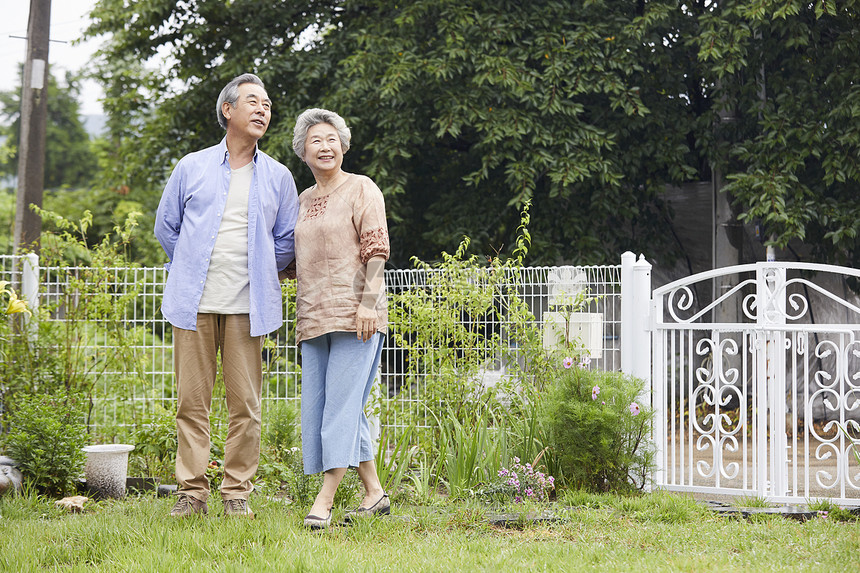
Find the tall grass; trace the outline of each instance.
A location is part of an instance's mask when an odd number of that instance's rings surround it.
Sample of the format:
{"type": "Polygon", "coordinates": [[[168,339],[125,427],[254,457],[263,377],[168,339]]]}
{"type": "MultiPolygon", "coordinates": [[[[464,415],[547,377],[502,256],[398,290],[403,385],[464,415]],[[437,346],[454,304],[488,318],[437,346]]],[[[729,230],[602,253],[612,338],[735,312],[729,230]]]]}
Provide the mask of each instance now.
{"type": "Polygon", "coordinates": [[[856,523],[840,523],[825,518],[803,522],[777,517],[754,522],[712,515],[687,498],[665,494],[631,497],[573,493],[553,507],[557,521],[532,525],[526,520],[521,530],[489,526],[487,506],[463,502],[425,510],[395,505],[393,516],[313,533],[300,525],[307,507],[295,507],[255,496],[251,501],[258,518],[252,521],[223,519],[216,500],[212,500],[210,517],[176,520],[166,517],[172,500],[146,496],[88,504],[84,515],[68,515],[55,510],[50,501],[32,497],[4,498],[0,504],[0,570],[5,571],[586,571],[856,571],[860,566],[860,529],[856,523]]]}

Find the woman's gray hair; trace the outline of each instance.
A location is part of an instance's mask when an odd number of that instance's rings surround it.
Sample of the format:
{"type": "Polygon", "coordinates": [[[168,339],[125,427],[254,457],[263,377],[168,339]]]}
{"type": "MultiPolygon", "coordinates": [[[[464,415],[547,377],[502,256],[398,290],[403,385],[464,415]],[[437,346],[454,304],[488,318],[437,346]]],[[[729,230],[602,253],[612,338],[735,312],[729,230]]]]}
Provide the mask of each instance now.
{"type": "Polygon", "coordinates": [[[239,96],[239,86],[248,83],[257,85],[265,90],[265,85],[259,77],[250,73],[246,73],[236,77],[227,84],[222,90],[218,98],[216,106],[217,119],[222,128],[227,129],[227,121],[222,111],[223,103],[228,103],[235,109],[239,96]]]}
{"type": "Polygon", "coordinates": [[[350,146],[351,133],[344,119],[336,113],[328,110],[317,108],[313,108],[305,111],[297,118],[292,145],[294,151],[299,158],[304,160],[305,143],[307,136],[308,130],[315,125],[325,123],[332,125],[337,131],[341,144],[343,153],[347,152],[350,146]]]}

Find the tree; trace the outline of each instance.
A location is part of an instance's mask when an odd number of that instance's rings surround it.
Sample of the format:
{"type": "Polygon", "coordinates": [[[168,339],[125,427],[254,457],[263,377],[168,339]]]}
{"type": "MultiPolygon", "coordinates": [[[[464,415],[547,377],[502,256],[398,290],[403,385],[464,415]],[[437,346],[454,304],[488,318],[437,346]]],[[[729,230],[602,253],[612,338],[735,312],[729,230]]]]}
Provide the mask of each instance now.
{"type": "Polygon", "coordinates": [[[724,2],[718,14],[702,18],[702,33],[697,40],[699,59],[707,64],[709,75],[720,82],[719,95],[736,120],[720,128],[731,145],[719,158],[726,162],[730,184],[726,187],[746,221],[760,220],[771,243],[783,249],[802,242],[816,259],[857,266],[860,261],[860,203],[857,199],[860,186],[860,92],[857,79],[860,68],[860,3],[851,0],[803,2],[796,0],[745,1],[724,2]]]}
{"type": "MultiPolygon", "coordinates": [[[[93,178],[96,168],[96,157],[91,147],[90,140],[80,118],[80,111],[78,78],[72,74],[65,74],[65,86],[60,86],[52,74],[48,78],[48,113],[45,167],[45,188],[50,188],[86,186],[93,178]]],[[[0,173],[16,176],[18,168],[18,156],[17,151],[20,135],[20,91],[0,92],[0,117],[2,121],[0,128],[0,137],[5,137],[0,154],[0,173]]]]}
{"type": "Polygon", "coordinates": [[[464,234],[484,254],[512,249],[521,204],[532,200],[532,263],[613,263],[622,250],[647,251],[668,262],[680,247],[671,243],[673,212],[663,196],[667,186],[710,178],[712,166],[729,175],[729,191],[743,219],[762,218],[779,246],[813,237],[829,239],[817,248],[822,259],[856,257],[855,155],[839,158],[839,149],[853,153],[859,140],[850,125],[856,94],[850,79],[860,53],[849,31],[856,28],[855,3],[777,1],[584,0],[580,1],[446,0],[337,0],[282,3],[136,0],[132,19],[122,0],[100,0],[90,34],[112,34],[102,57],[115,131],[136,153],[122,152],[124,185],[136,180],[161,181],[180,154],[210,144],[219,137],[212,108],[218,89],[238,72],[255,71],[265,79],[276,113],[263,149],[290,165],[301,187],[311,179],[289,148],[294,117],[308,106],[327,106],[344,115],[355,133],[346,168],[371,175],[387,197],[396,264],[454,248],[464,234]],[[168,46],[174,60],[165,73],[149,72],[140,64],[168,46]],[[766,98],[761,99],[761,69],[768,78],[766,98]],[[738,121],[722,121],[729,109],[738,121]]]}
{"type": "Polygon", "coordinates": [[[367,171],[399,194],[395,213],[406,221],[397,238],[408,245],[408,252],[431,253],[450,246],[452,238],[468,233],[484,250],[510,248],[522,202],[532,199],[533,262],[614,262],[621,250],[654,247],[670,250],[664,222],[671,219],[659,199],[666,185],[707,176],[707,162],[699,154],[697,140],[709,137],[709,105],[688,65],[690,50],[670,33],[693,18],[669,9],[664,3],[590,2],[543,1],[534,3],[435,0],[414,2],[395,10],[391,2],[365,2],[353,14],[347,4],[342,33],[351,41],[330,101],[373,130],[365,163],[367,171]]]}
{"type": "Polygon", "coordinates": [[[93,23],[87,32],[89,38],[105,34],[105,44],[97,59],[95,75],[103,80],[106,88],[105,111],[109,115],[108,127],[115,152],[110,172],[105,174],[112,187],[126,187],[132,196],[142,187],[163,185],[175,162],[187,152],[209,146],[224,136],[215,116],[216,98],[223,85],[240,73],[255,72],[265,81],[273,104],[273,125],[284,125],[280,131],[271,129],[260,146],[275,157],[287,161],[292,154],[286,134],[297,113],[317,98],[327,80],[328,70],[315,67],[322,63],[315,50],[298,50],[302,33],[331,18],[338,1],[262,2],[254,0],[174,2],[159,0],[99,0],[91,14],[93,23]],[[170,51],[167,63],[160,62],[158,52],[170,51]]]}

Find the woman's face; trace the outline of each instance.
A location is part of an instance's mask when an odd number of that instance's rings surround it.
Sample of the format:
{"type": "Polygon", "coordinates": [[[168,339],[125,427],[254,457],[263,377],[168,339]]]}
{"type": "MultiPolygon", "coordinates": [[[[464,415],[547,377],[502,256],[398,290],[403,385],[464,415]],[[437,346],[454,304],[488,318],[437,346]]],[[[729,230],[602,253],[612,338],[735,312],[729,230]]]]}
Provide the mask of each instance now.
{"type": "Polygon", "coordinates": [[[314,173],[336,172],[340,170],[343,160],[343,154],[341,142],[335,127],[327,123],[321,123],[313,126],[309,129],[305,141],[305,155],[304,160],[314,173]]]}

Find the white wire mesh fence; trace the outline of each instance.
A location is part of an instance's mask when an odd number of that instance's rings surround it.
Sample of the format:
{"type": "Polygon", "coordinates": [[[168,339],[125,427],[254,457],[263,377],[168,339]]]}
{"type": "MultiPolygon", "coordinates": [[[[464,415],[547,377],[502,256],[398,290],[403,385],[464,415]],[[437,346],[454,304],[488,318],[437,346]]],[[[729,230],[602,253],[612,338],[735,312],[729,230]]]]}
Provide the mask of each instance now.
{"type": "MultiPolygon", "coordinates": [[[[100,432],[110,434],[116,429],[143,423],[159,406],[171,409],[175,394],[172,354],[172,329],[158,311],[167,272],[160,268],[111,268],[94,270],[88,267],[44,267],[39,270],[39,304],[54,327],[57,348],[71,348],[80,359],[80,370],[75,374],[92,386],[93,406],[89,423],[100,432]],[[85,322],[69,329],[73,321],[85,322]]],[[[517,269],[498,286],[514,289],[532,314],[535,327],[557,319],[557,308],[565,299],[582,295],[570,324],[587,347],[594,369],[620,370],[620,266],[591,266],[583,267],[527,267],[517,269]]],[[[406,349],[396,343],[414,326],[410,307],[402,305],[397,320],[391,322],[380,370],[379,398],[383,404],[382,425],[396,429],[415,417],[399,418],[397,412],[432,407],[422,400],[425,384],[436,375],[434,363],[423,363],[419,372],[410,367],[406,349]],[[397,403],[398,408],[385,407],[397,403]]],[[[300,400],[300,353],[295,344],[293,284],[285,283],[285,321],[282,328],[268,336],[264,348],[264,408],[282,402],[300,400]]],[[[444,279],[436,269],[386,270],[386,280],[392,304],[399,304],[397,295],[417,289],[427,291],[444,279]]],[[[509,351],[508,357],[518,355],[505,312],[492,312],[479,316],[461,316],[471,331],[496,334],[509,351]]],[[[505,375],[506,363],[500,355],[477,366],[481,384],[490,385],[505,375]]],[[[21,266],[10,256],[0,256],[0,279],[20,284],[21,266]]],[[[213,405],[213,422],[219,425],[226,417],[222,385],[218,384],[213,405]]]]}

